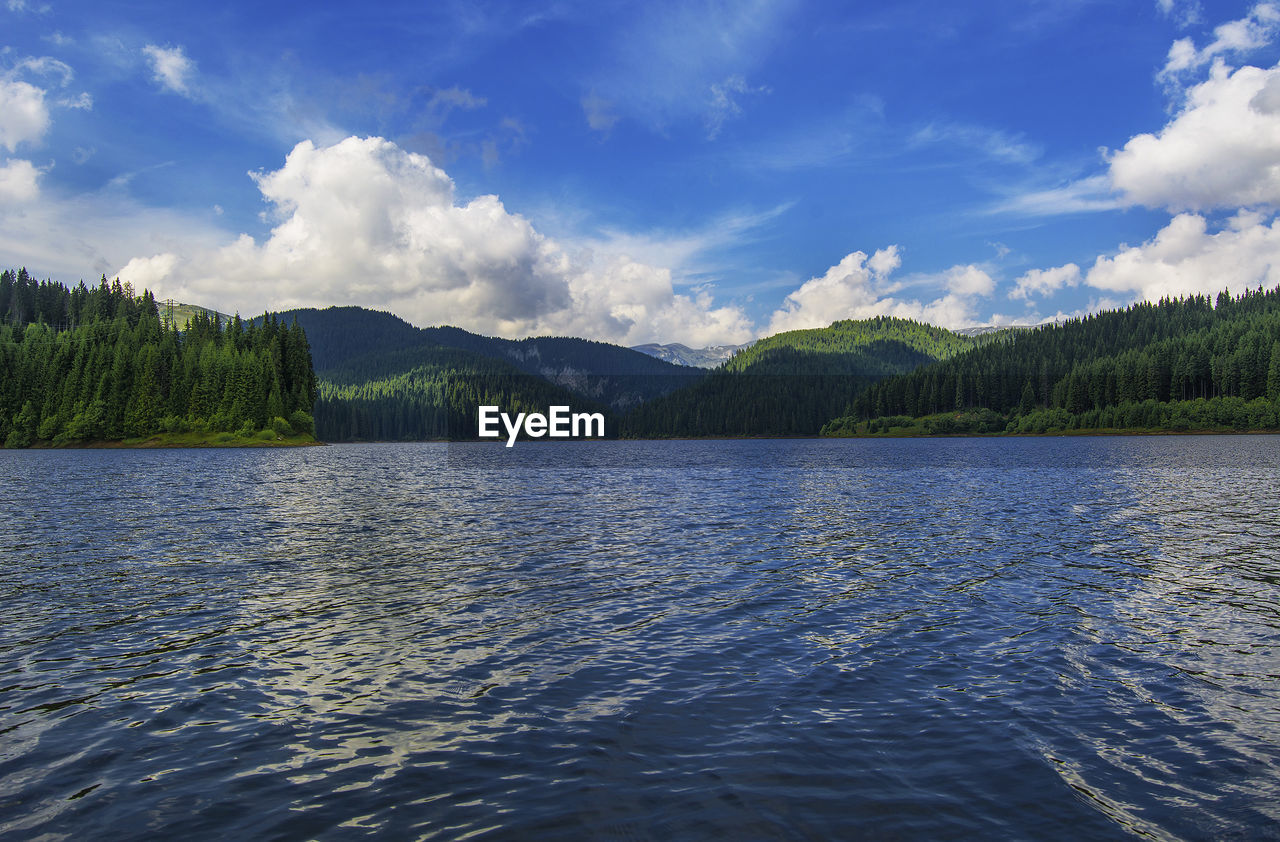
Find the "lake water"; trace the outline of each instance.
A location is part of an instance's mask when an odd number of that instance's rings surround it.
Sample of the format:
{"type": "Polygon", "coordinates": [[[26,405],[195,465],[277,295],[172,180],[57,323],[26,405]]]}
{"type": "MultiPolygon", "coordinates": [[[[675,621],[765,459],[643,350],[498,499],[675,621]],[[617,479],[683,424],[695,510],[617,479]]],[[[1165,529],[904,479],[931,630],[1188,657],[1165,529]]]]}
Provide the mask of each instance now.
{"type": "Polygon", "coordinates": [[[284,450],[2,452],[0,460],[0,836],[7,838],[389,838],[582,839],[1280,838],[1280,437],[1244,437],[652,442],[366,445],[284,450]]]}

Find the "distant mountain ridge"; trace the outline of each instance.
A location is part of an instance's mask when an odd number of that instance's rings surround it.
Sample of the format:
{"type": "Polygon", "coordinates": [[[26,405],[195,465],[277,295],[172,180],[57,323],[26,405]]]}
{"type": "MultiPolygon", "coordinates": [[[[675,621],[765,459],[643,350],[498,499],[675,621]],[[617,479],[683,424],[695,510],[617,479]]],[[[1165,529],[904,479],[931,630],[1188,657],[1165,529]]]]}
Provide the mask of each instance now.
{"type": "Polygon", "coordinates": [[[321,393],[315,410],[319,437],[334,440],[374,438],[404,439],[444,437],[442,431],[474,430],[476,400],[527,409],[572,401],[575,408],[602,407],[620,413],[706,375],[703,369],[674,365],[621,346],[570,337],[538,337],[514,340],[482,336],[452,326],[419,328],[390,313],[348,306],[322,309],[306,308],[282,313],[283,320],[297,319],[309,338],[321,393]]]}
{"type": "Polygon", "coordinates": [[[870,319],[838,321],[824,328],[789,331],[767,337],[734,354],[710,375],[678,391],[647,402],[622,419],[622,435],[640,437],[695,436],[766,436],[815,435],[830,418],[841,414],[859,394],[883,378],[908,372],[953,356],[977,342],[939,327],[886,316],[870,319]]]}
{"type": "Polygon", "coordinates": [[[754,344],[753,340],[746,343],[735,345],[716,345],[695,349],[679,343],[671,343],[665,344],[653,343],[631,346],[632,350],[678,365],[706,368],[714,368],[730,358],[739,351],[747,348],[754,344]]]}
{"type": "Polygon", "coordinates": [[[915,321],[883,316],[868,319],[835,321],[826,327],[788,331],[765,337],[728,360],[724,367],[730,370],[755,374],[823,374],[836,373],[882,376],[911,370],[924,363],[947,358],[971,346],[975,340],[946,329],[915,321]]]}
{"type": "Polygon", "coordinates": [[[451,326],[419,328],[390,313],[353,306],[321,308],[308,308],[286,311],[283,315],[288,318],[296,317],[312,341],[315,366],[318,372],[339,366],[354,358],[374,353],[431,345],[462,349],[509,361],[525,372],[553,379],[584,374],[603,375],[688,375],[697,373],[684,366],[676,365],[624,347],[596,341],[569,337],[534,337],[518,340],[484,336],[451,326]]]}
{"type": "MultiPolygon", "coordinates": [[[[482,336],[454,327],[417,328],[390,313],[349,306],[288,311],[281,317],[298,321],[309,337],[320,390],[315,412],[319,437],[331,440],[463,437],[474,430],[477,401],[529,409],[550,400],[602,407],[610,413],[609,434],[640,436],[701,435],[814,435],[828,419],[843,413],[857,394],[883,377],[911,371],[979,342],[937,327],[891,318],[836,322],[826,328],[785,332],[747,345],[700,350],[725,357],[715,370],[674,364],[637,350],[578,338],[538,337],[516,340],[482,336]]],[[[697,359],[695,349],[673,346],[685,359],[697,359]]]]}

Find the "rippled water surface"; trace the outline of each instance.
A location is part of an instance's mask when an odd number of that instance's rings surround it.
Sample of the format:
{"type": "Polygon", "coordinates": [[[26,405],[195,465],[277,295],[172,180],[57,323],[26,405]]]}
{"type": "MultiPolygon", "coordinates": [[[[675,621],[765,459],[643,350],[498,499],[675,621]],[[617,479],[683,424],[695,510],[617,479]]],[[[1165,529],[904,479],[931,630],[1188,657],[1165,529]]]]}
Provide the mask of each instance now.
{"type": "Polygon", "coordinates": [[[7,838],[690,838],[1280,838],[1280,439],[1258,436],[1109,439],[631,442],[488,445],[357,445],[291,450],[5,452],[0,459],[0,836],[7,838]]]}

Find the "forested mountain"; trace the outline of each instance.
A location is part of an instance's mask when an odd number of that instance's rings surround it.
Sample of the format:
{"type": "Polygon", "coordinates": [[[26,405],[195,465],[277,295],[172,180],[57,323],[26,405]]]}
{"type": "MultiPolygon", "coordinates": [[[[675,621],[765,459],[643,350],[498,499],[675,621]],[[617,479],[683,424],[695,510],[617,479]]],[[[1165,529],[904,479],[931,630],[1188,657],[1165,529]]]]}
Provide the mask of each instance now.
{"type": "Polygon", "coordinates": [[[841,320],[823,328],[788,331],[764,338],[734,355],[724,365],[725,370],[775,374],[854,373],[874,376],[911,370],[923,363],[948,358],[974,345],[975,341],[942,328],[910,320],[882,316],[864,320],[841,320]]]}
{"type": "Polygon", "coordinates": [[[995,333],[988,341],[950,359],[879,383],[856,398],[845,416],[833,421],[826,432],[842,434],[919,426],[927,432],[1039,432],[1070,429],[1125,428],[1178,429],[1268,429],[1277,427],[1276,402],[1280,400],[1280,288],[1264,292],[1261,288],[1235,297],[1222,292],[1213,303],[1205,296],[1146,303],[1032,330],[995,333]],[[931,429],[910,419],[943,415],[931,420],[931,429]]]}
{"type": "Polygon", "coordinates": [[[418,328],[389,313],[352,306],[318,309],[307,308],[285,311],[281,317],[291,320],[296,319],[306,333],[311,346],[314,367],[318,374],[355,358],[367,356],[380,352],[396,350],[428,344],[418,328]]]}
{"type": "MultiPolygon", "coordinates": [[[[318,433],[327,441],[400,441],[477,438],[477,412],[480,405],[494,405],[512,416],[521,412],[545,412],[553,405],[571,406],[575,412],[609,412],[608,408],[585,399],[538,376],[527,374],[509,363],[461,349],[436,346],[423,346],[365,356],[328,371],[320,383],[314,411],[318,433]]],[[[615,426],[607,422],[606,431],[615,426]]]]}
{"type": "Polygon", "coordinates": [[[196,305],[165,301],[156,301],[162,322],[166,326],[171,325],[182,331],[186,330],[188,323],[197,316],[201,315],[228,325],[235,317],[220,312],[196,305]]]}
{"type": "Polygon", "coordinates": [[[330,441],[476,438],[476,408],[490,403],[509,413],[544,411],[555,404],[607,415],[610,436],[696,436],[1033,432],[1102,429],[1280,429],[1280,289],[1146,303],[1035,329],[992,331],[969,337],[911,321],[883,317],[779,334],[745,347],[712,373],[673,365],[621,347],[571,338],[496,339],[449,327],[420,329],[388,314],[352,307],[269,314],[247,322],[194,308],[173,320],[148,291],[138,294],[118,281],[70,288],[20,272],[0,272],[0,440],[9,448],[194,432],[265,439],[312,430],[330,441]]]}
{"type": "Polygon", "coordinates": [[[628,436],[779,435],[814,435],[831,418],[876,381],[953,355],[976,343],[941,328],[896,318],[882,317],[867,320],[835,322],[827,328],[791,331],[765,338],[735,355],[703,381],[645,404],[621,419],[621,433],[628,436]]]}
{"type": "Polygon", "coordinates": [[[59,444],[95,440],[110,440],[196,430],[267,439],[311,430],[311,412],[316,387],[306,335],[298,324],[286,325],[268,313],[257,323],[244,323],[237,317],[224,327],[219,320],[202,313],[192,317],[184,332],[163,324],[154,298],[149,291],[136,296],[128,284],[102,282],[92,289],[82,283],[73,289],[48,281],[37,283],[25,271],[0,273],[0,437],[7,447],[24,447],[39,442],[59,444]]]}
{"type": "Polygon", "coordinates": [[[326,440],[373,439],[408,440],[475,436],[475,403],[465,404],[474,397],[488,395],[507,411],[545,411],[548,405],[569,405],[578,411],[630,408],[706,374],[702,370],[672,365],[620,346],[568,337],[536,337],[517,341],[480,336],[455,327],[417,328],[391,314],[352,306],[288,311],[306,330],[312,346],[320,388],[316,411],[317,435],[326,440]]]}
{"type": "Polygon", "coordinates": [[[306,331],[313,346],[316,372],[329,370],[357,357],[367,357],[373,353],[432,345],[462,349],[493,358],[505,359],[527,373],[552,378],[566,371],[602,375],[696,375],[700,372],[665,362],[628,348],[590,340],[565,337],[535,337],[518,340],[482,336],[451,326],[418,328],[389,313],[348,306],[286,311],[282,317],[296,318],[306,331]]]}

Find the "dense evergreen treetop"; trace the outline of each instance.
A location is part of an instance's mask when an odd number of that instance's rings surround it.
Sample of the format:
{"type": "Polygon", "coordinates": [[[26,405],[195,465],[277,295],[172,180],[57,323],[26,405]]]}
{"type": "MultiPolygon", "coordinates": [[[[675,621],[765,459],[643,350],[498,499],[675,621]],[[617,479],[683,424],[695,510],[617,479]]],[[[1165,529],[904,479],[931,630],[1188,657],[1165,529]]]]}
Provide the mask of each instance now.
{"type": "Polygon", "coordinates": [[[839,321],[826,328],[790,331],[771,336],[736,354],[706,378],[638,407],[621,421],[621,432],[628,436],[654,436],[817,435],[822,425],[880,377],[912,370],[975,345],[975,341],[936,327],[889,316],[865,320],[839,321]]]}
{"type": "Polygon", "coordinates": [[[0,272],[0,440],[10,446],[131,437],[181,429],[227,431],[308,430],[314,408],[318,434],[326,439],[471,437],[477,405],[493,403],[508,411],[543,411],[552,404],[629,412],[609,428],[634,436],[775,435],[856,434],[909,428],[937,432],[1040,431],[1070,427],[1223,425],[1235,429],[1269,429],[1280,423],[1280,289],[1163,300],[1035,328],[966,337],[922,323],[888,317],[840,321],[826,328],[784,332],[762,340],[711,372],[671,364],[622,347],[563,336],[502,340],[451,327],[419,329],[388,313],[354,307],[302,310],[245,321],[199,310],[179,326],[150,294],[117,281],[71,287],[34,279],[24,270],[0,272]],[[324,369],[317,380],[313,359],[324,369]]]}
{"type": "Polygon", "coordinates": [[[224,326],[216,314],[196,313],[181,332],[174,324],[164,324],[152,293],[135,294],[128,284],[103,280],[94,288],[33,281],[25,271],[0,273],[0,291],[5,293],[0,310],[0,440],[14,448],[41,441],[55,443],[118,439],[189,430],[309,433],[316,386],[307,339],[301,326],[284,324],[272,314],[247,324],[237,316],[224,326]]]}
{"type": "Polygon", "coordinates": [[[1214,301],[1202,296],[1147,302],[1031,330],[1006,332],[949,359],[879,383],[855,399],[849,409],[845,429],[858,420],[894,417],[922,417],[944,412],[985,409],[1004,415],[1026,415],[1034,411],[1059,409],[1071,415],[1145,402],[1161,403],[1224,398],[1280,400],[1280,289],[1258,289],[1234,296],[1222,292],[1214,301]]]}
{"type": "Polygon", "coordinates": [[[527,374],[508,362],[461,349],[428,346],[365,356],[331,371],[320,383],[314,411],[317,431],[328,441],[372,440],[393,441],[477,438],[477,409],[483,405],[492,405],[513,416],[522,412],[545,412],[553,405],[571,406],[575,412],[600,412],[607,415],[609,410],[541,377],[527,374]],[[367,375],[380,369],[387,358],[400,354],[407,367],[395,367],[395,373],[367,375]]]}
{"type": "Polygon", "coordinates": [[[876,374],[887,368],[912,369],[923,360],[945,359],[977,344],[976,340],[956,334],[946,329],[910,320],[883,316],[869,319],[836,321],[826,328],[794,330],[772,335],[737,353],[722,366],[726,370],[743,372],[753,370],[757,373],[781,373],[777,360],[817,360],[845,368],[839,361],[839,355],[852,355],[853,360],[866,360],[870,370],[863,373],[876,374]]]}

